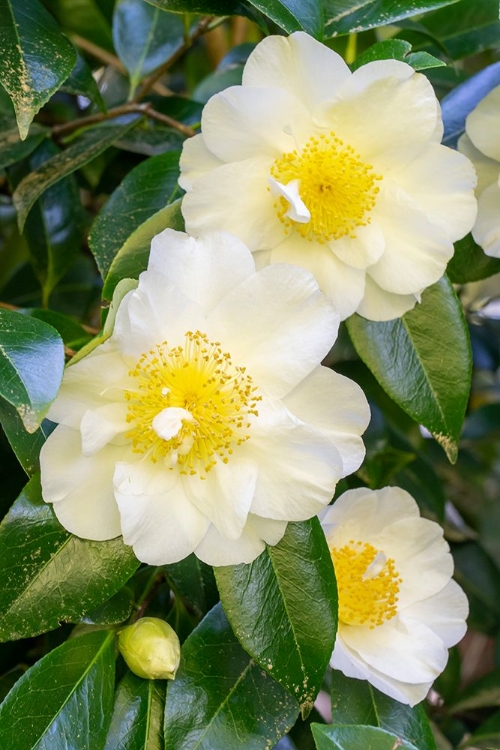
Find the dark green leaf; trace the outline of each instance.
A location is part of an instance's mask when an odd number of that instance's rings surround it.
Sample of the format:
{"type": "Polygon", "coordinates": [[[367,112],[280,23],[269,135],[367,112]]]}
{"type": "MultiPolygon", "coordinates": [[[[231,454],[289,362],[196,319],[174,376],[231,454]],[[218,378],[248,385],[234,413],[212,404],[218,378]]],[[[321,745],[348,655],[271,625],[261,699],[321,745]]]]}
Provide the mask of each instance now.
{"type": "Polygon", "coordinates": [[[102,112],[106,110],[100,91],[89,67],[82,56],[78,54],[76,63],[70,75],[62,85],[61,90],[66,91],[72,94],[84,96],[96,104],[102,112]]]}
{"type": "Polygon", "coordinates": [[[231,86],[240,85],[242,80],[243,68],[243,64],[238,64],[214,72],[205,77],[195,88],[192,95],[196,102],[205,103],[215,94],[231,86]]]}
{"type": "Polygon", "coordinates": [[[104,0],[57,0],[51,9],[64,30],[78,35],[92,42],[96,45],[108,51],[113,53],[113,45],[110,25],[103,10],[104,0]]]}
{"type": "Polygon", "coordinates": [[[298,30],[302,30],[306,31],[313,36],[320,38],[323,36],[323,28],[324,24],[322,3],[312,0],[247,0],[250,4],[260,11],[288,33],[298,30]]]}
{"type": "Polygon", "coordinates": [[[425,750],[425,748],[419,748],[394,734],[375,727],[358,725],[334,726],[324,726],[320,724],[312,724],[312,731],[316,744],[317,750],[361,750],[361,748],[368,750],[425,750]]]}
{"type": "Polygon", "coordinates": [[[459,713],[473,709],[496,706],[500,706],[500,668],[498,668],[466,687],[458,697],[458,700],[450,708],[451,713],[459,713]]]}
{"type": "Polygon", "coordinates": [[[294,722],[298,713],[298,706],[288,693],[253,661],[237,641],[219,603],[205,618],[184,643],[181,653],[181,664],[175,680],[168,685],[165,719],[165,746],[172,750],[206,750],[238,747],[242,750],[261,750],[272,747],[294,722]]]}
{"type": "Polygon", "coordinates": [[[117,688],[112,720],[104,750],[163,750],[163,721],[166,683],[162,681],[144,680],[128,672],[117,688]]]}
{"type": "Polygon", "coordinates": [[[495,713],[487,719],[481,725],[467,740],[466,745],[461,745],[464,749],[473,747],[476,748],[485,748],[485,750],[496,750],[495,746],[492,743],[496,745],[500,742],[500,711],[495,713]]]}
{"type": "Polygon", "coordinates": [[[22,141],[19,136],[18,128],[14,127],[7,129],[0,129],[0,169],[4,169],[26,157],[46,138],[49,132],[46,128],[35,123],[32,125],[30,134],[22,141]]]}
{"type": "Polygon", "coordinates": [[[486,255],[480,246],[475,243],[470,234],[455,244],[455,253],[448,265],[447,270],[447,274],[452,282],[462,284],[473,281],[477,281],[491,276],[500,272],[500,260],[486,255]]]}
{"type": "Polygon", "coordinates": [[[182,146],[185,136],[180,133],[177,129],[158,124],[158,122],[149,119],[144,121],[141,125],[130,131],[116,143],[117,147],[130,152],[142,154],[146,156],[157,156],[169,152],[178,151],[182,146]]]}
{"type": "Polygon", "coordinates": [[[137,278],[142,271],[147,267],[151,241],[154,236],[169,227],[181,231],[185,228],[180,207],[181,201],[177,200],[154,214],[137,228],[120,248],[111,264],[103,289],[103,297],[111,300],[114,289],[120,280],[126,278],[137,278]]]}
{"type": "Polygon", "coordinates": [[[452,464],[456,461],[459,437],[469,395],[471,372],[471,357],[469,336],[462,308],[449,281],[444,277],[422,294],[422,302],[401,318],[386,322],[372,322],[354,314],[347,322],[349,333],[359,355],[392,399],[416,421],[426,427],[443,448],[452,464]]]}
{"type": "Polygon", "coordinates": [[[57,393],[62,378],[64,363],[64,354],[63,345],[58,333],[50,326],[43,322],[9,310],[0,309],[0,396],[15,408],[19,414],[27,431],[31,433],[36,431],[57,393]]]}
{"type": "Polygon", "coordinates": [[[25,139],[34,116],[70,74],[76,62],[76,51],[67,38],[63,36],[53,18],[37,0],[32,0],[28,3],[23,0],[0,0],[0,47],[3,59],[0,69],[0,82],[8,93],[14,105],[21,139],[25,139]]]}
{"type": "Polygon", "coordinates": [[[398,0],[363,0],[355,3],[351,0],[325,0],[325,36],[330,37],[345,34],[358,32],[384,25],[391,24],[396,21],[416,15],[457,2],[457,0],[406,0],[402,2],[398,0]]]}
{"type": "Polygon", "coordinates": [[[57,627],[60,621],[77,621],[107,600],[123,586],[139,565],[130,547],[125,546],[120,538],[105,542],[95,542],[78,538],[63,529],[55,517],[52,508],[43,502],[38,477],[33,477],[0,526],[0,549],[2,564],[0,575],[0,640],[15,639],[34,635],[57,627]]]}
{"type": "Polygon", "coordinates": [[[51,310],[41,309],[33,309],[28,312],[31,316],[47,323],[57,330],[63,341],[66,346],[71,349],[79,349],[91,340],[92,335],[75,320],[68,316],[51,310]]]}
{"type": "Polygon", "coordinates": [[[420,750],[436,750],[436,746],[425,710],[419,705],[412,708],[388,697],[374,688],[366,681],[345,677],[341,672],[334,670],[331,676],[332,721],[334,725],[357,724],[374,726],[393,733],[416,746],[420,750]]]}
{"type": "Polygon", "coordinates": [[[48,434],[46,431],[47,420],[33,433],[27,432],[21,419],[17,411],[9,404],[0,400],[0,423],[15,454],[19,462],[28,476],[31,476],[39,471],[39,452],[48,434]]]}
{"type": "Polygon", "coordinates": [[[471,541],[456,546],[453,550],[453,555],[455,563],[455,576],[469,598],[470,614],[468,619],[469,627],[486,631],[498,628],[498,623],[500,616],[500,578],[498,568],[490,557],[478,543],[471,541]]]}
{"type": "MultiPolygon", "coordinates": [[[[441,103],[444,128],[443,144],[455,147],[459,136],[464,132],[466,117],[488,93],[500,83],[500,62],[496,62],[480,71],[455,88],[443,98],[441,103]]],[[[467,238],[461,242],[466,242],[467,238]]]]}
{"type": "Polygon", "coordinates": [[[182,19],[176,14],[165,12],[144,2],[144,0],[119,0],[116,5],[113,21],[113,36],[116,52],[130,75],[131,92],[133,93],[141,79],[158,67],[182,47],[184,36],[184,24],[182,19]]]}
{"type": "Polygon", "coordinates": [[[405,62],[410,65],[416,70],[445,66],[444,62],[424,52],[414,53],[411,52],[412,47],[410,43],[404,40],[398,39],[392,39],[379,42],[370,47],[358,56],[352,66],[353,71],[363,65],[376,60],[391,59],[395,59],[405,62]]]}
{"type": "Polygon", "coordinates": [[[212,567],[204,564],[196,555],[192,554],[179,562],[165,566],[166,575],[177,591],[190,602],[198,615],[202,616],[217,603],[219,597],[212,567]]]}
{"type": "Polygon", "coordinates": [[[0,707],[0,747],[11,750],[64,750],[68,748],[96,750],[103,746],[112,712],[114,684],[114,633],[100,631],[90,633],[68,641],[48,654],[27,671],[16,684],[0,707]]]}
{"type": "Polygon", "coordinates": [[[78,138],[72,142],[70,146],[47,161],[38,169],[27,176],[18,185],[13,195],[14,204],[18,212],[18,223],[22,231],[28,213],[39,196],[52,185],[73,172],[103,152],[130,129],[136,125],[140,118],[134,116],[125,123],[118,125],[110,125],[90,128],[80,134],[78,138]]]}
{"type": "Polygon", "coordinates": [[[179,173],[179,160],[180,152],[170,152],[146,160],[131,170],[109,199],[94,222],[89,235],[89,243],[102,276],[106,276],[113,260],[127,239],[144,222],[168,203],[175,190],[179,173]]]}
{"type": "Polygon", "coordinates": [[[269,547],[251,564],[215,568],[216,578],[223,606],[234,632],[247,652],[294,696],[300,705],[303,717],[309,713],[321,686],[328,663],[332,653],[336,635],[338,599],[332,561],[325,537],[318,520],[314,518],[306,522],[288,524],[284,538],[275,546],[269,547]]]}
{"type": "Polygon", "coordinates": [[[128,619],[131,614],[134,602],[134,594],[131,588],[126,586],[113,595],[110,599],[81,618],[81,622],[86,624],[107,625],[118,624],[123,622],[128,619]]]}

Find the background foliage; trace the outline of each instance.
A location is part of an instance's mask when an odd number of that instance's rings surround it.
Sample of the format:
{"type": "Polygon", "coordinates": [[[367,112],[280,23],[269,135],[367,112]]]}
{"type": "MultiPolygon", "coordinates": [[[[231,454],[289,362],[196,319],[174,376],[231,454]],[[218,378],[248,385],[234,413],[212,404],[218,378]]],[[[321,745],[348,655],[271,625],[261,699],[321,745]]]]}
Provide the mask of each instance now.
{"type": "Polygon", "coordinates": [[[500,28],[498,0],[150,0],[0,0],[0,491],[2,567],[0,581],[0,747],[12,750],[73,748],[77,750],[188,750],[192,748],[310,750],[492,748],[500,745],[500,506],[498,502],[500,399],[500,322],[491,300],[500,296],[500,261],[486,257],[469,236],[458,243],[446,277],[424,294],[422,304],[399,320],[378,324],[353,316],[344,327],[327,363],[362,384],[374,415],[366,436],[367,459],[359,471],[338,487],[400,485],[415,495],[423,514],[443,524],[455,558],[456,576],[471,601],[468,636],[452,654],[427,703],[410,710],[367,685],[326,669],[335,635],[337,600],[328,550],[316,520],[290,525],[282,542],[251,564],[213,570],[193,557],[159,569],[141,565],[119,539],[101,543],[81,540],[64,531],[40,496],[37,454],[52,426],[43,418],[58,389],[64,363],[97,335],[116,284],[146,268],[150,237],[167,226],[182,229],[178,164],[182,142],[196,131],[204,102],[215,92],[239,82],[246,57],[263,35],[304,29],[343,55],[352,67],[386,56],[404,60],[429,77],[442,101],[446,143],[454,147],[468,113],[500,79],[500,28]],[[144,681],[130,673],[115,650],[115,630],[145,613],[169,620],[183,641],[181,666],[174,682],[144,681]]]}

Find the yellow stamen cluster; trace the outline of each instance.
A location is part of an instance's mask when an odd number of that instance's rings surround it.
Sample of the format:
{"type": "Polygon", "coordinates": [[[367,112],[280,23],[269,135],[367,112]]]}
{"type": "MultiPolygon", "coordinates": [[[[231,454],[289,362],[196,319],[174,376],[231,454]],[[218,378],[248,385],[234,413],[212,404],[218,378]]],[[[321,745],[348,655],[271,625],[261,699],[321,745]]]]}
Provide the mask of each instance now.
{"type": "Polygon", "coordinates": [[[393,618],[397,613],[398,594],[402,580],[395,568],[395,563],[392,558],[386,559],[384,555],[381,562],[376,562],[380,555],[379,551],[371,544],[350,540],[348,544],[340,548],[331,548],[331,554],[337,581],[339,600],[339,619],[342,623],[352,625],[367,625],[372,629],[393,618]]]}
{"type": "Polygon", "coordinates": [[[141,357],[129,376],[135,383],[124,393],[128,404],[127,421],[131,424],[126,436],[132,443],[134,452],[145,454],[154,462],[164,458],[172,469],[177,463],[183,475],[199,474],[203,479],[216,463],[216,457],[227,463],[234,449],[249,438],[250,415],[258,416],[256,406],[261,397],[255,395],[256,388],[244,368],[233,364],[229,353],[224,353],[219,342],[210,342],[204,333],[188,331],[185,335],[185,344],[170,348],[165,341],[141,357]],[[175,407],[189,411],[189,419],[183,419],[177,434],[167,440],[160,437],[152,427],[155,417],[169,407],[175,407]]]}
{"type": "Polygon", "coordinates": [[[383,178],[376,174],[371,165],[364,164],[351,146],[347,145],[332,132],[328,135],[310,138],[302,149],[286,153],[275,161],[271,169],[271,175],[278,182],[285,185],[294,180],[299,180],[299,195],[312,216],[307,223],[296,222],[286,215],[290,207],[286,197],[280,196],[274,204],[280,221],[284,224],[286,234],[292,228],[309,241],[316,241],[322,244],[329,240],[335,240],[345,236],[356,238],[356,227],[365,226],[370,223],[370,212],[374,208],[379,188],[375,183],[383,178]]]}

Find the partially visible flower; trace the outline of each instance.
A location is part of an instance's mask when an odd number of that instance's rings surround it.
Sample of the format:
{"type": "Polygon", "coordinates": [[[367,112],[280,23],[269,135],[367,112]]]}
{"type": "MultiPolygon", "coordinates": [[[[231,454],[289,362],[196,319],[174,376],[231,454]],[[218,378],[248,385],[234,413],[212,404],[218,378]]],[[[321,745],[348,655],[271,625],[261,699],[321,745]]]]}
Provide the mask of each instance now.
{"type": "Polygon", "coordinates": [[[472,160],[478,176],[478,182],[476,191],[478,202],[478,216],[471,234],[487,255],[500,258],[500,140],[498,136],[500,128],[500,85],[491,91],[487,95],[468,116],[466,120],[466,132],[458,141],[458,149],[472,160]]]}
{"type": "Polygon", "coordinates": [[[42,497],[53,504],[58,519],[68,530],[84,538],[103,540],[122,535],[141,561],[157,566],[181,560],[192,552],[212,566],[251,562],[269,544],[276,544],[283,535],[288,521],[309,519],[330,501],[337,481],[358,468],[365,454],[361,436],[370,418],[365,396],[355,383],[319,364],[335,341],[339,317],[308,272],[294,266],[278,265],[256,272],[251,252],[234,236],[219,231],[196,240],[169,228],[153,240],[148,269],[140,277],[137,288],[126,293],[118,306],[112,336],[66,370],[61,389],[48,417],[59,424],[41,448],[42,497]]]}
{"type": "Polygon", "coordinates": [[[291,262],[311,271],[344,318],[355,312],[373,320],[385,320],[401,316],[415,305],[424,289],[441,278],[456,241],[470,231],[476,217],[475,176],[471,163],[462,155],[440,144],[443,131],[439,105],[428,79],[403,62],[392,60],[373,61],[352,73],[340,56],[301,31],[288,37],[272,36],[263,40],[251,54],[244,69],[242,85],[226,89],[209,99],[202,114],[201,134],[185,142],[181,158],[180,184],[187,191],[182,206],[187,231],[193,234],[215,228],[227,229],[241,238],[256,255],[257,267],[276,262],[291,262]]]}
{"type": "Polygon", "coordinates": [[[468,602],[462,590],[452,579],[453,561],[441,527],[436,523],[420,517],[417,504],[407,492],[396,486],[378,490],[358,489],[345,492],[332,506],[325,509],[319,514],[334,564],[339,595],[339,620],[337,637],[330,664],[347,676],[367,680],[377,688],[396,700],[413,705],[424,699],[435,678],[441,673],[447,662],[449,647],[457,643],[465,633],[468,602]]]}
{"type": "Polygon", "coordinates": [[[163,620],[153,617],[144,617],[119,632],[118,643],[120,651],[129,668],[138,676],[145,679],[174,679],[180,662],[180,644],[178,636],[171,626],[163,620]]]}

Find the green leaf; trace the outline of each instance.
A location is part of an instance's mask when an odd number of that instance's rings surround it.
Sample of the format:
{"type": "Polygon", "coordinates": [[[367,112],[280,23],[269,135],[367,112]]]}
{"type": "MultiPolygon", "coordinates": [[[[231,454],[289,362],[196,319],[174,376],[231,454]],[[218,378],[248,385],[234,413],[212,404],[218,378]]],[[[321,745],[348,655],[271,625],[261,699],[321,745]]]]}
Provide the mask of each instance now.
{"type": "Polygon", "coordinates": [[[380,26],[392,24],[396,21],[456,3],[458,0],[406,0],[402,2],[398,0],[361,0],[357,2],[350,0],[324,0],[325,10],[325,37],[331,37],[351,33],[355,33],[380,26]]]}
{"type": "Polygon", "coordinates": [[[422,705],[418,705],[413,708],[390,698],[374,688],[366,681],[346,677],[339,671],[333,670],[331,676],[332,721],[334,725],[357,724],[374,726],[393,733],[414,745],[420,750],[436,750],[436,746],[427,716],[422,705]]]}
{"type": "Polygon", "coordinates": [[[500,710],[487,718],[471,736],[467,738],[466,743],[459,746],[465,750],[472,747],[477,748],[484,748],[487,750],[496,750],[492,743],[496,745],[500,742],[500,710]]]}
{"type": "Polygon", "coordinates": [[[13,201],[18,213],[18,223],[21,231],[25,223],[26,218],[34,203],[47,188],[86,164],[104,151],[123,135],[136,125],[140,118],[134,116],[125,123],[88,128],[62,152],[58,153],[43,164],[38,169],[27,176],[20,182],[13,194],[13,201]]]}
{"type": "Polygon", "coordinates": [[[450,712],[455,714],[474,709],[496,706],[500,706],[500,668],[496,668],[493,672],[488,673],[465,688],[458,697],[457,701],[453,705],[449,707],[450,712]]]}
{"type": "Polygon", "coordinates": [[[303,30],[318,38],[323,37],[323,28],[324,24],[322,3],[315,0],[264,0],[248,0],[250,4],[260,11],[288,33],[298,30],[303,30]]]}
{"type": "Polygon", "coordinates": [[[111,264],[103,289],[103,297],[110,300],[114,290],[119,281],[126,278],[137,278],[142,271],[146,269],[149,257],[151,240],[157,234],[169,227],[181,231],[185,228],[180,206],[182,201],[178,200],[158,211],[138,227],[128,238],[119,250],[111,264]]]}
{"type": "Polygon", "coordinates": [[[376,43],[360,54],[352,65],[352,69],[355,70],[363,65],[376,60],[390,59],[394,59],[402,61],[412,66],[415,70],[419,70],[445,66],[444,62],[427,53],[423,52],[411,53],[412,46],[409,42],[399,39],[390,39],[376,43]]]}
{"type": "Polygon", "coordinates": [[[50,326],[43,322],[9,310],[0,309],[0,395],[17,410],[26,430],[31,433],[36,431],[49,408],[50,404],[57,394],[62,377],[64,365],[64,350],[59,334],[50,326]]]}
{"type": "Polygon", "coordinates": [[[23,140],[20,139],[18,128],[14,127],[0,130],[0,169],[4,169],[23,159],[33,152],[38,145],[47,137],[50,131],[46,128],[35,123],[31,128],[31,133],[23,140]]]}
{"type": "Polygon", "coordinates": [[[312,731],[316,744],[317,750],[361,750],[361,748],[368,750],[425,750],[425,748],[419,748],[394,734],[375,727],[359,725],[331,726],[326,726],[319,724],[312,724],[312,731]]]}
{"type": "Polygon", "coordinates": [[[165,691],[166,683],[162,681],[144,680],[128,672],[117,688],[112,719],[104,750],[163,750],[163,719],[165,700],[165,691]]]}
{"type": "Polygon", "coordinates": [[[80,95],[85,97],[95,103],[102,112],[106,111],[106,107],[96,82],[89,67],[82,56],[78,52],[76,64],[69,77],[66,79],[61,87],[62,90],[75,95],[80,95]]]}
{"type": "Polygon", "coordinates": [[[182,19],[176,14],[165,12],[144,2],[144,0],[119,0],[116,6],[113,21],[113,36],[116,52],[130,75],[131,95],[141,80],[163,63],[182,47],[184,39],[184,24],[182,19]]]}
{"type": "Polygon", "coordinates": [[[89,244],[103,279],[107,275],[114,258],[131,234],[150,217],[169,203],[172,195],[175,191],[179,174],[179,160],[180,152],[170,152],[146,160],[130,171],[109,199],[93,223],[89,236],[89,244]]]}
{"type": "Polygon", "coordinates": [[[308,715],[320,688],[335,642],[338,600],[332,561],[326,540],[318,519],[314,518],[309,521],[300,523],[289,523],[283,539],[275,546],[269,547],[251,564],[216,568],[215,573],[223,607],[234,631],[246,651],[284,687],[293,695],[300,705],[303,717],[308,715]]]}
{"type": "Polygon", "coordinates": [[[445,451],[449,460],[454,463],[457,457],[459,437],[470,390],[471,368],[470,340],[462,308],[447,277],[440,280],[422,294],[422,302],[401,318],[385,322],[373,322],[354,314],[347,322],[348,331],[359,356],[372,371],[380,384],[393,400],[417,422],[427,428],[445,451]]]}
{"type": "Polygon", "coordinates": [[[219,598],[216,584],[212,567],[204,563],[195,555],[191,554],[179,562],[164,566],[165,571],[170,583],[174,586],[178,593],[187,599],[198,615],[202,616],[216,604],[219,598]]]}
{"type": "Polygon", "coordinates": [[[463,284],[469,282],[481,280],[500,272],[500,260],[486,255],[480,246],[475,243],[471,234],[470,234],[455,244],[455,252],[453,257],[449,263],[447,269],[447,273],[450,279],[454,283],[463,284]]]}
{"type": "Polygon", "coordinates": [[[0,640],[16,639],[34,635],[58,627],[60,621],[77,621],[106,601],[124,585],[139,565],[130,547],[125,546],[120,538],[105,542],[97,542],[81,539],[70,534],[58,522],[51,507],[42,501],[39,477],[33,477],[21,494],[0,526],[0,551],[2,562],[0,574],[0,640]]]}
{"type": "Polygon", "coordinates": [[[0,82],[8,93],[13,103],[21,139],[25,139],[34,116],[70,74],[76,62],[76,51],[67,38],[63,36],[53,18],[37,0],[30,0],[29,4],[22,0],[0,0],[0,48],[2,52],[2,65],[0,69],[0,82]]]}
{"type": "Polygon", "coordinates": [[[469,600],[470,610],[468,621],[469,627],[483,631],[497,630],[500,617],[500,581],[499,570],[492,559],[475,540],[457,545],[453,550],[453,555],[455,563],[455,577],[464,590],[469,600]]]}
{"type": "Polygon", "coordinates": [[[114,634],[104,631],[90,633],[68,641],[52,651],[27,671],[14,686],[0,707],[0,747],[13,750],[64,750],[69,747],[75,750],[96,749],[103,746],[112,711],[114,684],[114,634]]]}
{"type": "Polygon", "coordinates": [[[42,424],[35,432],[31,433],[27,432],[21,419],[17,411],[9,404],[0,400],[0,423],[11,446],[20,464],[29,477],[39,471],[39,452],[48,434],[46,426],[48,423],[46,419],[42,424]]]}
{"type": "Polygon", "coordinates": [[[238,749],[259,750],[272,747],[277,741],[294,723],[298,713],[298,706],[291,696],[250,658],[237,641],[219,603],[204,619],[182,645],[181,664],[175,680],[168,685],[165,718],[165,746],[172,750],[210,750],[214,748],[235,748],[236,737],[238,749]]]}
{"type": "Polygon", "coordinates": [[[121,589],[107,601],[81,618],[81,622],[85,624],[106,625],[110,625],[122,623],[130,617],[134,603],[134,594],[131,588],[127,586],[121,589]]]}
{"type": "Polygon", "coordinates": [[[80,36],[100,47],[110,52],[114,52],[110,25],[102,10],[103,0],[57,0],[54,4],[53,13],[64,30],[80,36]]]}
{"type": "Polygon", "coordinates": [[[72,318],[67,315],[51,310],[35,308],[28,311],[31,317],[41,320],[50,325],[57,330],[63,341],[66,346],[71,349],[78,349],[90,341],[92,336],[82,325],[72,318]]]}

